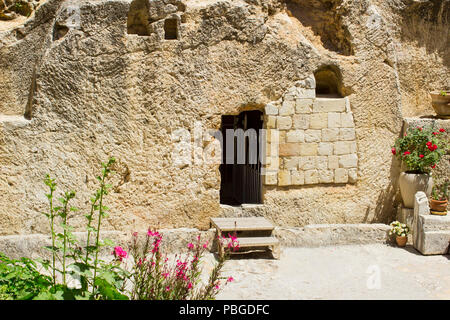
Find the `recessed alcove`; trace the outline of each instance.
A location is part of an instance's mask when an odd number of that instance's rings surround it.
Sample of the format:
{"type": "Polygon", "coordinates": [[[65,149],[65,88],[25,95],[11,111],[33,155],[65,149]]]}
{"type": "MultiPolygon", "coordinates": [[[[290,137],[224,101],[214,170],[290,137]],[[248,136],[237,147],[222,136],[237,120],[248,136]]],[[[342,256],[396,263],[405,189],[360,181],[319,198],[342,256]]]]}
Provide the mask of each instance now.
{"type": "Polygon", "coordinates": [[[316,82],[316,96],[337,97],[343,97],[342,86],[342,81],[340,72],[338,68],[334,66],[323,66],[318,69],[314,74],[316,82]]]}
{"type": "Polygon", "coordinates": [[[141,36],[150,36],[149,25],[150,23],[148,13],[149,12],[148,7],[148,1],[144,0],[135,0],[130,4],[130,8],[128,13],[127,22],[127,34],[135,34],[141,36]]]}
{"type": "Polygon", "coordinates": [[[178,39],[178,23],[177,19],[173,18],[169,18],[164,20],[164,38],[167,40],[174,40],[178,39]]]}

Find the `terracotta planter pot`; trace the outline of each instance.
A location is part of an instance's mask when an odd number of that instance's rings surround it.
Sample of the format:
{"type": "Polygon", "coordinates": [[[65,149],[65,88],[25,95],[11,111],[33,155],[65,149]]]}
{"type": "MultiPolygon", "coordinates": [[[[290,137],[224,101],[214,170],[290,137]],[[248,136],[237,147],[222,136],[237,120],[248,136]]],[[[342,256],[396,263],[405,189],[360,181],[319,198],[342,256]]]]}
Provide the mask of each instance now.
{"type": "Polygon", "coordinates": [[[446,96],[442,96],[439,92],[431,92],[430,95],[432,99],[432,104],[433,108],[438,116],[438,117],[443,118],[450,118],[450,92],[448,91],[444,91],[446,92],[446,96]]]}
{"type": "Polygon", "coordinates": [[[442,201],[440,201],[432,199],[430,201],[430,209],[434,211],[443,212],[447,211],[448,200],[442,201]]]}
{"type": "Polygon", "coordinates": [[[399,247],[405,247],[407,242],[407,236],[401,237],[403,236],[396,236],[396,242],[399,247]]]}
{"type": "Polygon", "coordinates": [[[403,202],[405,208],[414,208],[414,196],[418,191],[422,191],[429,197],[431,193],[433,185],[433,180],[430,174],[423,173],[421,174],[406,172],[402,172],[400,175],[399,182],[400,190],[403,202]]]}

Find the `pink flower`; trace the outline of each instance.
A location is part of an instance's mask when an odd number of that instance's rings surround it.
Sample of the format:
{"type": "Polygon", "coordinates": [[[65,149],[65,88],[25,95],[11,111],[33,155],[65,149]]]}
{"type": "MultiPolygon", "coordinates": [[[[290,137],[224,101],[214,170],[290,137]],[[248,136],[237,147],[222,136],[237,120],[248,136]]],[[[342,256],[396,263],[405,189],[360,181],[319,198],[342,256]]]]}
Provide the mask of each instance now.
{"type": "Polygon", "coordinates": [[[195,246],[191,243],[187,243],[189,244],[187,245],[189,249],[193,249],[194,247],[195,246]]]}
{"type": "Polygon", "coordinates": [[[116,258],[120,260],[118,261],[121,261],[125,258],[127,258],[127,252],[120,247],[121,246],[116,246],[113,251],[112,253],[115,257],[116,258]]]}
{"type": "Polygon", "coordinates": [[[189,282],[187,288],[188,290],[192,288],[193,286],[191,282],[189,282]]]}
{"type": "Polygon", "coordinates": [[[157,231],[153,232],[149,229],[147,233],[147,236],[154,236],[159,237],[160,235],[157,231]]]}
{"type": "Polygon", "coordinates": [[[137,237],[138,236],[138,232],[134,232],[132,235],[134,236],[132,237],[137,237]]]}
{"type": "Polygon", "coordinates": [[[221,289],[220,288],[220,287],[217,283],[215,286],[216,291],[217,290],[221,289]]]}
{"type": "Polygon", "coordinates": [[[229,278],[228,276],[227,282],[231,282],[234,281],[234,278],[230,276],[229,278]]]}
{"type": "Polygon", "coordinates": [[[170,291],[170,286],[167,286],[166,289],[166,291],[170,291]]]}
{"type": "Polygon", "coordinates": [[[203,244],[203,248],[205,248],[206,249],[208,245],[208,240],[207,242],[203,244]]]}

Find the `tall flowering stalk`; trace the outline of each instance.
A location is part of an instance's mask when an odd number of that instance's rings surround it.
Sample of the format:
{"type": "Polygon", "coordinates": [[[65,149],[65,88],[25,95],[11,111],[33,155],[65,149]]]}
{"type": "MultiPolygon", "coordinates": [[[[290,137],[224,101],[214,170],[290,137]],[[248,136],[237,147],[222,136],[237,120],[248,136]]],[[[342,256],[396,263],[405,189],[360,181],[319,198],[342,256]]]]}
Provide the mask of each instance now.
{"type": "MultiPolygon", "coordinates": [[[[225,278],[220,276],[221,270],[227,257],[220,258],[219,261],[212,270],[207,284],[201,283],[201,260],[208,247],[208,242],[203,243],[199,235],[194,243],[188,243],[188,250],[187,254],[178,254],[170,261],[168,256],[161,253],[161,248],[162,236],[158,231],[149,230],[146,235],[143,245],[139,244],[138,234],[134,232],[130,252],[134,258],[132,299],[145,300],[184,300],[193,299],[198,300],[213,299],[220,290],[220,281],[225,278]]],[[[224,283],[230,282],[234,279],[230,277],[224,283]]],[[[233,244],[236,245],[238,241],[234,240],[233,244]]]]}

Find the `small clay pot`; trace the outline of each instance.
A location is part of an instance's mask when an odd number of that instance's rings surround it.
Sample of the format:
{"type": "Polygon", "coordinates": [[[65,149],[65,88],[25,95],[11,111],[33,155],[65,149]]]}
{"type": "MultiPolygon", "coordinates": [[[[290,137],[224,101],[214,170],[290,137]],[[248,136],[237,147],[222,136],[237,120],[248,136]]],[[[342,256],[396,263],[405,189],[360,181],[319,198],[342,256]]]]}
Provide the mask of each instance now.
{"type": "Polygon", "coordinates": [[[443,212],[447,211],[448,200],[441,201],[432,199],[430,201],[430,209],[434,211],[443,212]]]}
{"type": "Polygon", "coordinates": [[[396,242],[399,247],[405,247],[407,242],[407,236],[396,236],[396,242]]]}

